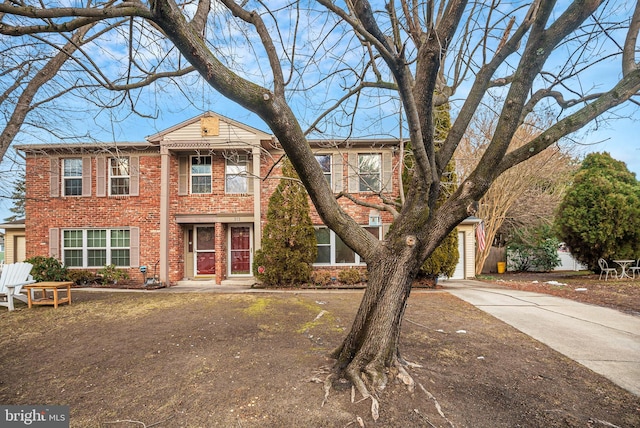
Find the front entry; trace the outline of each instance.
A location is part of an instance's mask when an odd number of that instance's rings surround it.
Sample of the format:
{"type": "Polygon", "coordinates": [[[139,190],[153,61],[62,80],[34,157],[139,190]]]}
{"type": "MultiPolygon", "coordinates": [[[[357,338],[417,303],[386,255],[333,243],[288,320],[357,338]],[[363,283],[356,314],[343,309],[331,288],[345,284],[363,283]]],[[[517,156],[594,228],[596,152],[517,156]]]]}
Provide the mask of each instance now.
{"type": "Polygon", "coordinates": [[[229,229],[229,277],[248,276],[252,275],[252,225],[231,225],[229,229]]]}
{"type": "Polygon", "coordinates": [[[195,271],[196,275],[215,275],[215,230],[214,226],[195,226],[194,252],[195,266],[195,271]]]}

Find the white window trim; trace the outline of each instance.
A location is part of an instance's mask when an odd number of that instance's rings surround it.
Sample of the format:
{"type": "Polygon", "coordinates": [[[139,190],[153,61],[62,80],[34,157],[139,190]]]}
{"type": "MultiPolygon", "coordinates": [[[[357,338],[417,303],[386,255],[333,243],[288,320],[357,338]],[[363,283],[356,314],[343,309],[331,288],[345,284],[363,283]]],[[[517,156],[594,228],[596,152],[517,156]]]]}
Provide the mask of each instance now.
{"type": "Polygon", "coordinates": [[[129,156],[124,156],[122,157],[116,157],[108,158],[107,166],[108,170],[108,192],[109,196],[129,196],[131,192],[131,161],[129,156]],[[120,178],[129,178],[129,186],[127,194],[121,194],[113,195],[112,190],[113,186],[112,179],[117,179],[120,178]],[[127,163],[127,167],[128,175],[113,175],[112,170],[111,161],[114,159],[118,161],[126,159],[127,163]]]}
{"type": "Polygon", "coordinates": [[[249,178],[249,155],[236,155],[231,158],[225,157],[225,172],[224,176],[225,190],[225,194],[240,195],[249,194],[249,178]],[[235,176],[233,177],[243,178],[245,181],[245,191],[241,192],[231,192],[228,188],[228,176],[235,176]],[[244,165],[244,170],[239,173],[229,173],[228,169],[229,166],[236,166],[240,167],[244,165]],[[231,165],[230,162],[234,162],[231,165]]]}
{"type": "Polygon", "coordinates": [[[132,250],[131,241],[131,230],[128,228],[118,228],[106,229],[102,228],[88,229],[68,228],[61,231],[61,257],[64,262],[65,258],[65,250],[82,250],[82,266],[71,266],[72,269],[87,269],[102,268],[105,266],[112,264],[112,256],[111,251],[114,250],[128,249],[130,251],[129,258],[129,266],[116,266],[119,268],[125,269],[131,267],[132,250]],[[106,230],[106,247],[88,247],[88,230],[106,230]],[[130,243],[129,247],[111,247],[111,231],[121,231],[126,229],[130,234],[129,239],[130,243]],[[106,264],[101,266],[92,266],[88,264],[88,255],[89,249],[106,249],[106,264]],[[65,247],[65,231],[82,231],[82,248],[78,247],[65,247]]]}
{"type": "Polygon", "coordinates": [[[213,191],[213,180],[212,176],[213,166],[213,157],[210,155],[193,155],[189,157],[189,194],[202,195],[211,194],[213,191]],[[211,161],[210,165],[210,169],[208,173],[204,173],[194,174],[192,169],[193,165],[193,158],[209,158],[211,161]],[[193,177],[205,177],[208,176],[211,178],[210,184],[210,188],[208,192],[201,192],[193,193],[193,177]]]}
{"type": "Polygon", "coordinates": [[[62,158],[60,163],[61,173],[61,189],[60,194],[65,197],[83,197],[83,169],[83,159],[80,157],[70,157],[68,158],[62,158]],[[65,162],[71,160],[76,160],[80,161],[81,171],[79,176],[66,176],[65,171],[65,162]],[[81,183],[80,194],[76,195],[70,195],[66,194],[66,180],[74,180],[79,179],[81,183]]]}
{"type": "Polygon", "coordinates": [[[319,152],[321,153],[316,153],[313,155],[318,156],[329,156],[329,171],[327,172],[326,173],[323,169],[323,174],[325,177],[325,181],[328,175],[329,180],[327,181],[329,185],[332,190],[334,189],[333,176],[333,170],[334,154],[332,153],[327,153],[319,152]]]}
{"type": "MultiPolygon", "coordinates": [[[[361,259],[359,254],[355,251],[355,263],[337,263],[335,262],[337,236],[334,231],[333,231],[326,226],[314,226],[315,229],[327,228],[329,231],[330,240],[329,244],[321,244],[321,245],[330,247],[330,263],[313,263],[313,266],[319,267],[334,266],[342,267],[357,266],[363,266],[367,264],[361,259]]],[[[362,226],[367,228],[372,227],[378,227],[378,239],[380,239],[380,235],[382,230],[382,225],[378,226],[372,226],[364,225],[362,226]]]]}
{"type": "Polygon", "coordinates": [[[358,152],[357,155],[357,162],[358,184],[358,192],[363,193],[371,192],[372,193],[376,193],[382,191],[383,185],[383,158],[382,153],[378,152],[358,152]],[[360,156],[369,156],[367,155],[377,156],[379,160],[379,166],[378,177],[379,189],[373,189],[367,188],[363,190],[360,188],[361,180],[364,175],[374,175],[369,172],[366,173],[360,170],[360,156]]]}

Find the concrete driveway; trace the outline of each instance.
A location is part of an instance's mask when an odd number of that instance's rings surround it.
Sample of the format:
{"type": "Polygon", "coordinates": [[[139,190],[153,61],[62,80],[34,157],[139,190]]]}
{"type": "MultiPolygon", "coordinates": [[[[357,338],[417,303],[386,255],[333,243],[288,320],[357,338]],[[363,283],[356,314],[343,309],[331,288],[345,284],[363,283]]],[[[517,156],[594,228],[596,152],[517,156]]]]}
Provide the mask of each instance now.
{"type": "Polygon", "coordinates": [[[503,321],[539,341],[607,378],[628,391],[640,396],[640,317],[625,314],[616,310],[577,302],[544,294],[515,290],[504,287],[493,286],[476,281],[466,280],[452,280],[442,283],[446,291],[503,321]]]}

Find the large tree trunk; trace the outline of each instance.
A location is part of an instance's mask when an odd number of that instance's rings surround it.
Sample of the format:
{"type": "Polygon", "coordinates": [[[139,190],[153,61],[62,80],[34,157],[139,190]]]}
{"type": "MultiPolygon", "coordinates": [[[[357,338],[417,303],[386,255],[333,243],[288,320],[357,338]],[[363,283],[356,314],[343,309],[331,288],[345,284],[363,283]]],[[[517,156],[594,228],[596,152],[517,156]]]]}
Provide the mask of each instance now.
{"type": "Polygon", "coordinates": [[[336,359],[336,375],[349,379],[364,396],[368,397],[386,386],[388,373],[394,374],[400,371],[404,373],[399,355],[399,342],[401,323],[413,280],[418,272],[419,266],[416,248],[408,244],[402,251],[386,251],[384,256],[377,261],[368,263],[369,276],[368,285],[350,331],[339,348],[335,350],[332,356],[336,359]]]}

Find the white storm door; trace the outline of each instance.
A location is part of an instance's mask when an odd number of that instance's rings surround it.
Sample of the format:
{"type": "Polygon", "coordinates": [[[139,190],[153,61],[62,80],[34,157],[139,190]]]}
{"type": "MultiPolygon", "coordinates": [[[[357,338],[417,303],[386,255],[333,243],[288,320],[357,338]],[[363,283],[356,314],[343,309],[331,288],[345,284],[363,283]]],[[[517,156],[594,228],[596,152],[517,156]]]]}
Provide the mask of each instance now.
{"type": "Polygon", "coordinates": [[[195,267],[195,275],[211,275],[215,274],[215,230],[214,226],[196,226],[194,235],[195,241],[194,249],[195,267]]]}
{"type": "Polygon", "coordinates": [[[232,225],[229,229],[229,276],[252,276],[252,225],[232,225]]]}

